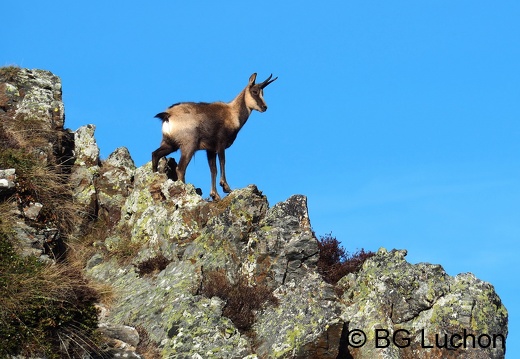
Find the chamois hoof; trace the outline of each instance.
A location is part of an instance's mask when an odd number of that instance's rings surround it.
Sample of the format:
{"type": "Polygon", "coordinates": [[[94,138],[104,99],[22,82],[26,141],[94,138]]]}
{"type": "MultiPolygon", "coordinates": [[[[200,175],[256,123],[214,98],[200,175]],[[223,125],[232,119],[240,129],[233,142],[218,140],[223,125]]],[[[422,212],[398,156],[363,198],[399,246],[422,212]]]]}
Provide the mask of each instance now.
{"type": "Polygon", "coordinates": [[[226,183],[222,183],[220,184],[223,190],[223,192],[227,193],[231,193],[232,191],[228,184],[226,183]]]}

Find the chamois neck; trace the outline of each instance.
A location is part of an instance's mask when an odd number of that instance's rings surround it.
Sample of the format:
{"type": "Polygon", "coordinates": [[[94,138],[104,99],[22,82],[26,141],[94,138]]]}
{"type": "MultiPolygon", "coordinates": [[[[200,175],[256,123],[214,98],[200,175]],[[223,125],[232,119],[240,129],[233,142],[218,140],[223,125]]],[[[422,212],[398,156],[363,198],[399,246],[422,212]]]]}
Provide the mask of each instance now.
{"type": "Polygon", "coordinates": [[[240,128],[245,124],[249,117],[252,111],[246,104],[245,95],[246,88],[243,91],[238,94],[236,98],[232,100],[229,104],[233,111],[238,117],[239,123],[240,128]]]}

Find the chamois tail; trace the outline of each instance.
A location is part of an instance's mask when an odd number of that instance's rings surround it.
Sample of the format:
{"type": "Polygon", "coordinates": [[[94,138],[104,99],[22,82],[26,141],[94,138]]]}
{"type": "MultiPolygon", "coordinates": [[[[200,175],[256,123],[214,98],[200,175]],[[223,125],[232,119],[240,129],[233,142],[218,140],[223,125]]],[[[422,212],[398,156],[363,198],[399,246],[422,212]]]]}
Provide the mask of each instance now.
{"type": "Polygon", "coordinates": [[[155,118],[159,118],[162,122],[168,121],[170,116],[167,112],[161,112],[154,116],[155,118]]]}

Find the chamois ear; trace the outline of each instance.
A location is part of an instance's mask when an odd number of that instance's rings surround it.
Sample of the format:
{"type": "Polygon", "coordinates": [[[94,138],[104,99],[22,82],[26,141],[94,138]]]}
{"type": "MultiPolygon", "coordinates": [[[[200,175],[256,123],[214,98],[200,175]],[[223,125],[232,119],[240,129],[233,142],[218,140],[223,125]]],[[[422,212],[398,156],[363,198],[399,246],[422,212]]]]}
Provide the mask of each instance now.
{"type": "Polygon", "coordinates": [[[255,81],[256,79],[257,73],[254,73],[250,76],[249,81],[249,86],[251,86],[255,85],[255,81]]]}

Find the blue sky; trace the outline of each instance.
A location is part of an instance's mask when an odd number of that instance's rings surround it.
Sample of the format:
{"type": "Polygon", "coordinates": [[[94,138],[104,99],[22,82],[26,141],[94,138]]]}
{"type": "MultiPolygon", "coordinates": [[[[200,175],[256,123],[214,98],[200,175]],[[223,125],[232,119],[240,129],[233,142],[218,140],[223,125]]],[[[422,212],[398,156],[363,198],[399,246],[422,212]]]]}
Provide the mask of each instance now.
{"type": "MultiPolygon", "coordinates": [[[[263,80],[271,73],[280,78],[264,90],[269,111],[253,114],[227,153],[227,179],[233,189],[254,183],[268,196],[271,206],[295,193],[307,195],[312,226],[318,235],[332,232],[350,252],[363,248],[376,251],[379,247],[408,249],[408,261],[440,263],[450,275],[471,271],[495,287],[509,311],[508,358],[519,357],[520,325],[516,283],[520,230],[520,3],[516,1],[406,1],[246,2],[92,1],[84,2],[11,1],[2,5],[2,41],[0,64],[50,70],[62,78],[67,126],[74,130],[88,122],[97,125],[96,135],[103,159],[119,146],[128,147],[137,165],[145,164],[161,140],[160,122],[152,116],[178,101],[230,101],[246,84],[253,71],[263,80]]],[[[209,173],[205,153],[198,153],[188,167],[187,180],[209,194],[209,173]]]]}

